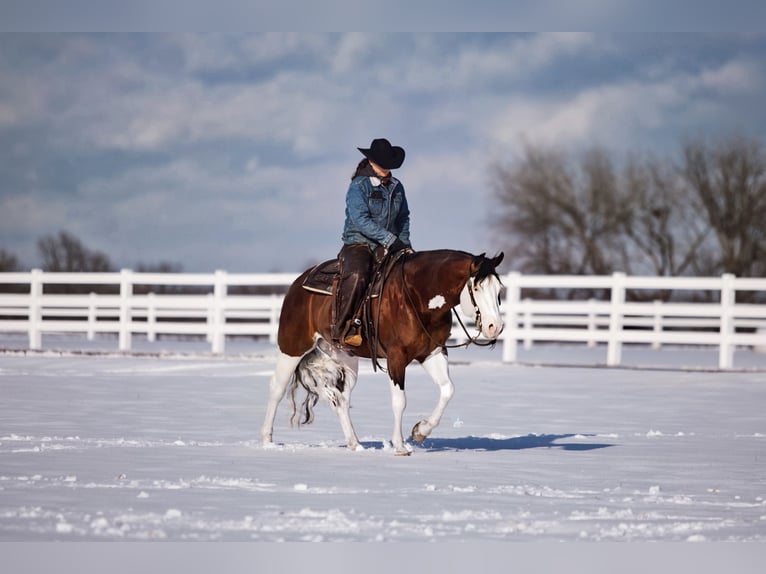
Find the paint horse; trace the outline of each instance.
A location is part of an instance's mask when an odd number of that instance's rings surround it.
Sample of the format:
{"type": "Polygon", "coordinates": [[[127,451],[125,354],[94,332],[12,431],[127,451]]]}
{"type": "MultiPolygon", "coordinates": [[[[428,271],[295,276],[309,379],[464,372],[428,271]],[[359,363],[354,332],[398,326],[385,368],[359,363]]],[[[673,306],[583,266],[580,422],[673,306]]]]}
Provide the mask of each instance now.
{"type": "Polygon", "coordinates": [[[294,420],[296,414],[295,391],[302,386],[308,394],[301,408],[306,424],[313,419],[313,406],[320,397],[327,401],[338,417],[349,449],[361,448],[349,414],[350,396],[357,380],[358,358],[384,357],[389,378],[394,423],[391,441],[396,455],[409,455],[402,433],[402,419],[406,404],[405,387],[405,368],[413,361],[419,361],[440,390],[438,402],[428,418],[417,423],[412,430],[412,440],[422,442],[438,424],[454,392],[454,387],[449,375],[446,343],[452,328],[451,310],[459,305],[466,315],[475,316],[477,329],[485,339],[495,340],[504,329],[499,298],[501,284],[496,269],[503,257],[502,253],[493,258],[452,250],[434,250],[406,254],[393,265],[378,296],[371,301],[367,320],[373,322],[375,337],[367,330],[361,347],[341,349],[331,344],[332,296],[307,291],[303,284],[310,270],[303,273],[290,287],[283,302],[278,331],[279,353],[276,368],[269,385],[269,397],[261,433],[264,446],[272,445],[273,426],[278,405],[290,386],[294,420]]]}

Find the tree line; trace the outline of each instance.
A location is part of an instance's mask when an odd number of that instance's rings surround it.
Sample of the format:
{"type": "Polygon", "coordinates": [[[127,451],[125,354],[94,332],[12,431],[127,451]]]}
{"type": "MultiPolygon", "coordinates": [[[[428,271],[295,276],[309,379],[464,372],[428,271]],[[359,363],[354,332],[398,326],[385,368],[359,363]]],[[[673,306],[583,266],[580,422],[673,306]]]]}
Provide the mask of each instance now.
{"type": "MultiPolygon", "coordinates": [[[[40,269],[49,272],[112,272],[118,270],[105,253],[88,247],[79,239],[68,231],[61,231],[56,234],[46,235],[37,241],[37,250],[41,262],[40,269]]],[[[142,285],[138,284],[133,286],[133,292],[137,294],[152,292],[166,294],[202,294],[210,291],[209,287],[199,286],[142,285]]],[[[96,292],[106,294],[117,292],[117,287],[110,285],[54,285],[45,285],[45,293],[81,293],[96,292]]],[[[182,264],[169,262],[137,263],[133,270],[142,273],[182,273],[182,264]]],[[[267,294],[286,291],[286,286],[251,285],[230,286],[228,293],[236,295],[267,294]]],[[[17,257],[0,247],[0,272],[22,271],[17,257]]],[[[0,284],[0,292],[26,292],[29,286],[23,285],[0,284]]]]}
{"type": "Polygon", "coordinates": [[[525,273],[602,275],[620,271],[630,274],[668,276],[716,276],[727,272],[742,277],[766,277],[766,148],[760,139],[737,134],[712,141],[700,137],[682,141],[677,159],[632,153],[623,159],[603,147],[593,146],[580,153],[569,153],[555,146],[526,145],[518,160],[494,163],[491,167],[496,212],[491,224],[501,234],[516,269],[525,273]]]}
{"type": "MultiPolygon", "coordinates": [[[[118,270],[105,253],[88,247],[79,239],[70,232],[62,230],[56,234],[47,235],[37,240],[37,251],[41,262],[40,269],[49,272],[109,272],[118,270]]],[[[115,286],[89,285],[46,285],[45,293],[86,293],[91,291],[105,294],[117,292],[115,286]]],[[[181,265],[167,262],[153,264],[137,263],[135,270],[141,272],[174,273],[182,272],[181,265]]],[[[11,253],[0,248],[0,272],[21,271],[22,267],[17,257],[11,253]]],[[[27,286],[5,284],[0,286],[0,291],[9,292],[25,292],[27,286]]],[[[152,289],[157,292],[179,292],[177,288],[160,286],[152,289]]],[[[134,293],[148,292],[147,286],[136,286],[134,293]]]]}
{"type": "MultiPolygon", "coordinates": [[[[55,234],[47,235],[37,240],[37,250],[41,263],[40,267],[43,271],[54,272],[108,272],[117,270],[105,253],[88,247],[83,242],[70,232],[63,230],[55,234]]],[[[181,272],[182,268],[180,264],[168,262],[158,263],[138,263],[134,270],[142,272],[176,273],[181,272]]],[[[21,271],[22,267],[17,257],[4,249],[0,248],[0,272],[9,271],[21,271]]]]}

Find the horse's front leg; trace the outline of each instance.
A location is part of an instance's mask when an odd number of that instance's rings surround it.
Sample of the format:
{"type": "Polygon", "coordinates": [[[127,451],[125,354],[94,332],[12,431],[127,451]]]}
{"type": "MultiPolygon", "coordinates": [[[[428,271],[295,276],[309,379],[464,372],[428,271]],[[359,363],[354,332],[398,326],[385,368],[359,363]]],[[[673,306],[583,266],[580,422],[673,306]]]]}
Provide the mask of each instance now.
{"type": "Polygon", "coordinates": [[[454,386],[449,376],[448,361],[447,356],[445,351],[441,349],[436,349],[432,354],[428,356],[422,364],[425,369],[439,388],[440,393],[438,403],[428,419],[422,420],[413,427],[412,432],[412,437],[414,441],[421,442],[426,438],[439,423],[446,408],[454,393],[454,386]]]}
{"type": "Polygon", "coordinates": [[[404,390],[404,380],[397,381],[391,378],[390,384],[393,418],[393,424],[392,443],[396,455],[407,456],[411,454],[409,450],[405,447],[402,429],[403,414],[406,407],[406,396],[404,390]]]}

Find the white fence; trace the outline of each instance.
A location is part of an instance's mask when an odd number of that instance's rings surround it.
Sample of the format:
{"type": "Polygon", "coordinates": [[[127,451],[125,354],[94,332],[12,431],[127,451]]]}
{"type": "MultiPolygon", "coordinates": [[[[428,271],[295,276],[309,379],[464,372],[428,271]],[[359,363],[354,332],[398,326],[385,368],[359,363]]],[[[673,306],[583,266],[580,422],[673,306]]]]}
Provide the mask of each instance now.
{"type": "Polygon", "coordinates": [[[130,351],[133,334],[144,334],[151,341],[161,334],[206,336],[214,353],[223,353],[227,336],[267,336],[275,342],[282,297],[278,293],[291,283],[298,274],[231,274],[221,271],[211,274],[175,274],[137,273],[127,270],[116,273],[44,273],[38,269],[27,273],[0,273],[0,285],[26,285],[25,294],[0,293],[0,331],[28,332],[30,349],[41,349],[42,333],[85,333],[90,340],[98,333],[117,333],[120,351],[130,351]],[[105,286],[115,294],[67,294],[45,293],[46,286],[105,286]],[[271,293],[264,295],[230,294],[230,287],[267,288],[271,293]],[[193,294],[161,293],[185,288],[193,294]]]}
{"type": "MultiPolygon", "coordinates": [[[[606,344],[606,364],[620,365],[623,344],[659,346],[670,344],[718,347],[720,368],[733,368],[734,349],[739,346],[766,348],[766,304],[737,303],[737,292],[766,293],[766,279],[747,279],[726,275],[716,278],[635,277],[617,273],[610,276],[544,276],[513,273],[504,276],[506,325],[502,338],[504,362],[516,361],[519,342],[528,348],[536,341],[578,342],[591,346],[606,344]],[[648,293],[669,290],[709,295],[710,303],[635,302],[626,297],[627,291],[648,293]],[[557,298],[522,298],[523,290],[536,292],[575,289],[609,292],[608,299],[564,300],[557,298]]],[[[174,274],[136,273],[126,269],[118,273],[46,273],[35,269],[27,273],[0,273],[0,332],[27,332],[31,349],[41,349],[43,333],[84,333],[90,340],[98,333],[117,333],[119,350],[130,351],[133,335],[143,334],[151,341],[161,334],[205,336],[214,353],[223,353],[228,336],[263,336],[275,341],[282,294],[298,274],[231,274],[221,271],[211,274],[174,274]],[[112,294],[88,294],[54,293],[63,286],[99,286],[112,294]],[[243,288],[257,289],[267,294],[248,294],[243,288]],[[193,291],[184,293],[162,293],[171,289],[193,291]]],[[[461,329],[453,329],[454,340],[465,340],[461,329]]]]}
{"type": "Polygon", "coordinates": [[[506,324],[503,341],[503,361],[516,361],[518,341],[529,346],[535,341],[583,342],[591,346],[606,342],[607,350],[606,363],[612,366],[621,364],[623,344],[642,344],[657,347],[664,344],[716,346],[719,351],[719,368],[732,368],[734,351],[737,346],[766,347],[766,305],[737,303],[737,292],[766,292],[766,279],[737,278],[728,274],[718,278],[676,277],[641,277],[615,273],[610,276],[527,276],[512,272],[503,279],[507,289],[505,298],[506,324]],[[541,290],[562,290],[581,289],[610,291],[609,300],[576,301],[521,299],[522,289],[541,290]],[[678,303],[658,301],[634,302],[625,299],[628,289],[636,292],[685,291],[689,294],[709,294],[711,303],[678,303]]]}

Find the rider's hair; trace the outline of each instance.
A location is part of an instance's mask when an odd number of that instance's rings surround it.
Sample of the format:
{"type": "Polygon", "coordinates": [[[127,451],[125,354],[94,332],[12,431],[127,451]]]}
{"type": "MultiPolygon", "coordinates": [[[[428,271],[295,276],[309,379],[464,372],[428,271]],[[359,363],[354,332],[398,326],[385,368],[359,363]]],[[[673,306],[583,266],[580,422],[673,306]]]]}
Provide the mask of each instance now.
{"type": "Polygon", "coordinates": [[[363,158],[359,163],[356,168],[351,178],[352,180],[356,177],[360,175],[364,175],[364,171],[369,165],[369,161],[367,158],[363,158]]]}

